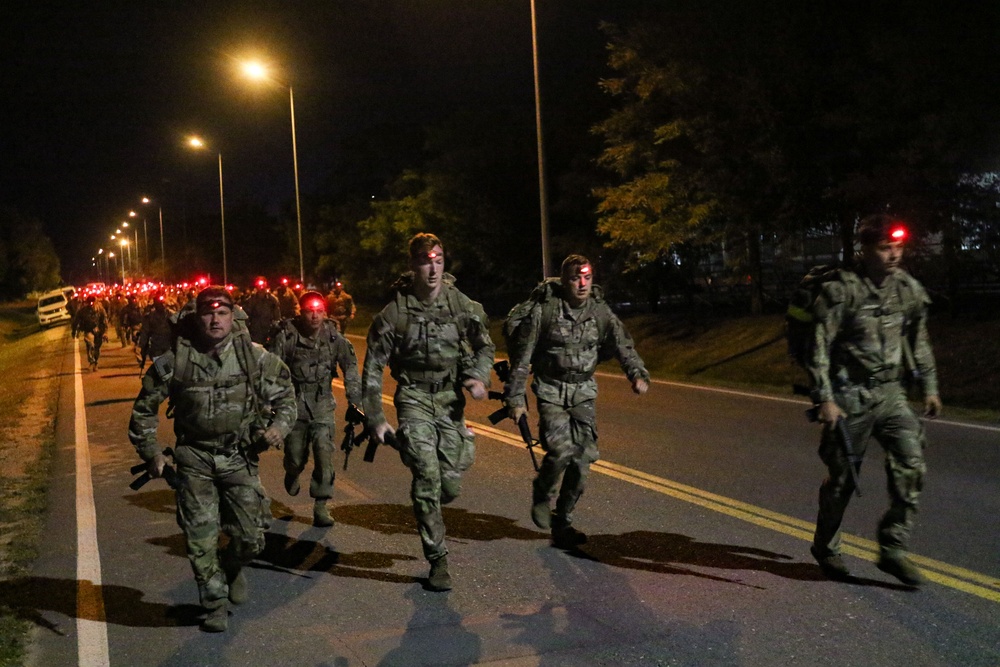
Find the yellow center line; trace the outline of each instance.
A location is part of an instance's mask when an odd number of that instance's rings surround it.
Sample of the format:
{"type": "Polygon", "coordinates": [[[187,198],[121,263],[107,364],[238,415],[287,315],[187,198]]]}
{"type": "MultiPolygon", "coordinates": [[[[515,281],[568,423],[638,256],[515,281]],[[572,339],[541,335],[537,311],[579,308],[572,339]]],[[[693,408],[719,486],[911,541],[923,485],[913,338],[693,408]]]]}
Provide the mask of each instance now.
{"type": "MultiPolygon", "coordinates": [[[[797,518],[607,461],[597,461],[591,467],[595,471],[649,490],[809,542],[813,540],[814,524],[797,518]]],[[[919,555],[909,554],[912,561],[920,566],[928,580],[1000,604],[1000,577],[994,577],[919,555]]],[[[876,542],[845,533],[842,537],[844,553],[875,563],[878,557],[878,546],[876,542]]],[[[502,443],[523,448],[525,444],[520,437],[490,425],[467,421],[467,426],[476,433],[502,443]]],[[[392,397],[383,393],[381,402],[392,406],[392,397]]]]}
{"type": "MultiPolygon", "coordinates": [[[[812,543],[815,524],[800,519],[607,461],[597,461],[592,466],[593,471],[750,523],[812,543]]],[[[923,568],[927,578],[932,581],[1000,604],[1000,578],[989,576],[927,557],[911,554],[911,559],[923,568]]],[[[845,533],[842,537],[844,553],[872,562],[878,561],[878,546],[876,542],[845,533]]],[[[468,422],[469,427],[476,433],[513,446],[524,447],[523,441],[507,432],[484,424],[468,422]]]]}

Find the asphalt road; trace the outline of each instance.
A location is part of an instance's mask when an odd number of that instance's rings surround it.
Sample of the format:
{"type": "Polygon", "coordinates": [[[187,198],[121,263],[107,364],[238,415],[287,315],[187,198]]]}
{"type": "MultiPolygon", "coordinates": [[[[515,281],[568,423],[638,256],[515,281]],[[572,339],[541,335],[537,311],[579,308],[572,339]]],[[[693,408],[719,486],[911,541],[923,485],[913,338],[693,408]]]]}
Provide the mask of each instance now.
{"type": "MultiPolygon", "coordinates": [[[[445,510],[454,590],[441,594],[423,590],[426,571],[408,500],[409,473],[392,450],[383,447],[370,465],[355,451],[348,471],[337,473],[333,529],[313,529],[307,492],[292,499],[282,489],[279,452],[266,452],[260,471],[275,514],[265,551],[248,572],[251,601],[234,609],[227,634],[211,635],[198,631],[197,593],[174,518],[173,495],[160,480],[132,493],[128,468],[138,461],[126,437],[128,414],[140,382],[131,353],[111,341],[97,373],[80,372],[65,328],[43,334],[67,337],[57,431],[59,438],[43,553],[33,576],[11,590],[24,615],[37,623],[33,665],[70,665],[531,665],[1000,665],[1000,428],[944,422],[929,423],[928,471],[913,551],[931,581],[920,591],[907,589],[873,567],[875,525],[887,502],[879,448],[872,444],[862,474],[863,498],[853,500],[846,519],[848,564],[857,577],[852,584],[824,580],[808,553],[822,467],[815,453],[819,432],[802,417],[805,405],[792,399],[657,382],[646,396],[634,397],[623,377],[601,375],[598,414],[602,455],[576,513],[576,525],[591,537],[576,553],[556,550],[529,519],[531,461],[509,421],[493,429],[485,418],[497,405],[470,404],[468,419],[477,434],[477,461],[465,479],[463,496],[445,510]]],[[[163,421],[162,443],[171,443],[169,422],[163,421]]],[[[364,341],[353,338],[362,358],[364,341]]]]}

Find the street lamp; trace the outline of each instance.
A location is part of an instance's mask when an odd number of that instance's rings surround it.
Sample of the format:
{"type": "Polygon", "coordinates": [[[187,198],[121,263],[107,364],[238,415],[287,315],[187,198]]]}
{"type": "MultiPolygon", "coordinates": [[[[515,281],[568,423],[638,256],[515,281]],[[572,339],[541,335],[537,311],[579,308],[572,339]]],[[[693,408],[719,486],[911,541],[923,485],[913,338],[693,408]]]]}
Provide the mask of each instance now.
{"type": "MultiPolygon", "coordinates": [[[[128,238],[120,238],[119,241],[119,245],[123,248],[123,252],[127,252],[129,260],[130,268],[132,263],[131,256],[131,249],[128,238]]],[[[126,281],[125,276],[125,263],[126,262],[122,261],[122,281],[124,286],[126,281]]],[[[132,267],[132,271],[134,272],[134,267],[132,267]]]]}
{"type": "MultiPolygon", "coordinates": [[[[300,270],[300,281],[305,283],[304,271],[301,214],[299,179],[297,159],[297,146],[295,124],[294,97],[292,84],[288,84],[290,108],[295,193],[299,260],[300,270]]],[[[242,72],[249,78],[260,81],[270,81],[276,83],[280,83],[269,75],[267,67],[258,61],[246,61],[241,64],[242,72]]]]}
{"type": "Polygon", "coordinates": [[[540,93],[538,54],[537,41],[536,0],[530,0],[531,16],[534,87],[539,186],[540,190],[539,197],[542,259],[543,269],[543,280],[551,276],[552,268],[550,262],[548,209],[547,201],[543,144],[541,99],[540,93]]]}
{"type": "MultiPolygon", "coordinates": [[[[163,219],[162,206],[158,206],[159,224],[161,247],[161,259],[162,271],[166,274],[164,235],[163,230],[163,219]]],[[[151,204],[151,200],[147,197],[141,197],[141,202],[145,205],[151,204]]],[[[160,278],[165,280],[165,275],[160,278]]],[[[148,242],[147,244],[147,254],[148,252],[148,242]]],[[[145,216],[144,218],[144,225],[145,223],[145,216]]]]}
{"type": "MultiPolygon", "coordinates": [[[[220,204],[220,212],[222,236],[223,270],[223,285],[228,283],[226,244],[224,214],[223,177],[223,165],[221,151],[218,154],[219,178],[220,204]]],[[[190,147],[197,150],[206,149],[207,147],[204,141],[196,136],[190,136],[187,143],[190,147]]]]}
{"type": "MultiPolygon", "coordinates": [[[[143,262],[148,268],[149,260],[149,253],[148,230],[147,221],[145,215],[143,215],[144,238],[143,241],[144,255],[143,262]]],[[[137,217],[137,213],[133,210],[129,210],[129,217],[137,217]]],[[[137,243],[138,245],[138,238],[137,243]]]]}
{"type": "MultiPolygon", "coordinates": [[[[134,277],[136,277],[142,273],[142,263],[140,260],[140,247],[137,228],[133,228],[135,243],[135,254],[133,258],[130,244],[129,253],[130,264],[134,277]]],[[[122,224],[123,227],[129,227],[128,221],[124,221],[122,224]]]]}

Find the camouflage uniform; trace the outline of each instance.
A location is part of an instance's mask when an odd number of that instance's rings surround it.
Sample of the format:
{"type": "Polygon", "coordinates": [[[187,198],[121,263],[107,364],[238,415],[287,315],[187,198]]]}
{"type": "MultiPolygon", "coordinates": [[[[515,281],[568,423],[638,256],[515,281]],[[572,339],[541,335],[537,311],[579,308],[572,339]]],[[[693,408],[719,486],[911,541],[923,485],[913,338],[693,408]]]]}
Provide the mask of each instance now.
{"type": "MultiPolygon", "coordinates": [[[[861,272],[842,270],[837,278],[824,284],[813,310],[817,319],[814,342],[807,369],[811,378],[814,402],[834,401],[846,414],[846,423],[856,455],[863,455],[870,435],[884,448],[891,505],[878,527],[878,539],[883,556],[895,558],[906,553],[925,471],[923,452],[925,441],[924,427],[909,405],[902,382],[907,355],[911,355],[926,395],[937,395],[937,373],[926,327],[926,307],[931,301],[921,285],[902,269],[889,274],[879,287],[861,272]]],[[[819,512],[812,550],[818,559],[840,553],[842,518],[854,488],[846,457],[834,428],[824,428],[819,453],[830,474],[820,488],[819,512]]]]}
{"type": "Polygon", "coordinates": [[[275,294],[278,301],[281,318],[285,319],[297,316],[300,312],[299,300],[293,290],[286,285],[282,285],[278,289],[275,294]]]}
{"type": "Polygon", "coordinates": [[[339,329],[342,333],[346,333],[346,329],[349,322],[354,319],[356,312],[356,308],[352,296],[342,289],[339,295],[332,291],[327,294],[327,309],[330,317],[336,321],[339,329]]]}
{"type": "Polygon", "coordinates": [[[595,285],[591,295],[579,308],[573,309],[563,297],[558,278],[541,284],[529,300],[514,310],[508,318],[511,328],[511,372],[504,391],[506,404],[510,407],[526,407],[525,392],[529,368],[534,377],[532,387],[537,399],[540,439],[545,455],[533,485],[533,504],[549,502],[563,477],[551,523],[555,531],[571,526],[573,509],[584,490],[591,463],[599,459],[595,412],[597,383],[593,376],[599,361],[616,358],[630,381],[640,378],[648,382],[649,375],[629,335],[603,298],[600,288],[595,285]]]}
{"type": "MultiPolygon", "coordinates": [[[[203,353],[190,343],[198,315],[191,315],[178,324],[182,333],[172,350],[158,357],[143,378],[141,390],[134,403],[128,436],[142,460],[151,461],[161,450],[156,438],[160,403],[169,398],[177,441],[174,454],[179,484],[176,489],[177,521],[185,535],[188,555],[195,576],[202,605],[210,610],[224,604],[229,592],[228,576],[252,560],[264,548],[264,530],[270,514],[269,501],[259,480],[257,452],[251,442],[254,433],[267,426],[255,405],[272,410],[271,425],[287,435],[296,418],[296,404],[289,370],[281,360],[258,345],[251,344],[242,325],[234,326],[233,332],[216,349],[203,353]],[[230,537],[226,550],[219,555],[220,528],[230,537]],[[247,392],[252,383],[257,399],[247,392]]],[[[241,317],[243,312],[236,310],[234,316],[241,317]]]]}
{"type": "Polygon", "coordinates": [[[99,361],[102,343],[108,326],[108,314],[102,305],[96,301],[92,303],[88,303],[79,310],[72,323],[72,334],[74,339],[79,332],[83,331],[89,366],[95,370],[99,361]]]}
{"type": "Polygon", "coordinates": [[[387,364],[397,384],[394,400],[397,415],[400,458],[412,472],[411,498],[425,557],[432,562],[447,554],[441,506],[454,500],[460,494],[462,473],[473,464],[475,453],[473,435],[465,426],[463,381],[472,378],[488,386],[495,348],[489,334],[487,318],[480,304],[470,299],[454,286],[454,277],[444,273],[441,292],[432,303],[421,303],[410,289],[412,276],[406,274],[396,284],[397,296],[374,318],[368,334],[362,381],[364,410],[370,426],[386,421],[382,405],[383,369],[387,364]]]}
{"type": "Polygon", "coordinates": [[[338,364],[343,375],[348,403],[361,405],[361,385],[354,346],[337,332],[335,323],[326,319],[315,336],[310,337],[302,333],[294,320],[284,320],[269,344],[269,349],[288,365],[296,393],[298,417],[291,432],[285,439],[284,467],[286,474],[297,478],[301,474],[312,450],[314,459],[314,469],[310,486],[310,496],[318,500],[326,500],[332,496],[335,474],[333,463],[336,402],[331,389],[332,379],[336,377],[338,364]]]}
{"type": "Polygon", "coordinates": [[[244,306],[248,319],[248,329],[254,343],[265,344],[269,334],[276,323],[281,320],[280,306],[277,298],[265,289],[257,289],[250,296],[244,306]]]}

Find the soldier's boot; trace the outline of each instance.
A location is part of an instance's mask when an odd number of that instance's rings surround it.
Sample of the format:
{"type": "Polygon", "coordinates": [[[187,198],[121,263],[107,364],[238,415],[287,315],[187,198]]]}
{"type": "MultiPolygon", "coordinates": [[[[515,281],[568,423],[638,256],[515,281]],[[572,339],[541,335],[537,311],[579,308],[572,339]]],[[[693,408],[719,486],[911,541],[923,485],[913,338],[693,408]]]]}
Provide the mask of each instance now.
{"type": "Polygon", "coordinates": [[[330,514],[326,503],[326,499],[317,499],[314,504],[313,515],[313,525],[317,527],[330,527],[334,525],[334,520],[330,514]]]}
{"type": "Polygon", "coordinates": [[[551,529],[551,510],[548,498],[544,500],[534,502],[531,509],[531,516],[533,523],[540,529],[551,529]]]}
{"type": "Polygon", "coordinates": [[[201,629],[206,632],[218,633],[226,631],[228,627],[228,601],[224,599],[217,602],[218,605],[208,609],[208,613],[201,624],[201,629]]]}
{"type": "Polygon", "coordinates": [[[552,545],[557,548],[571,550],[587,542],[587,536],[570,525],[557,525],[552,528],[552,545]]]}
{"type": "Polygon", "coordinates": [[[878,569],[893,576],[908,586],[917,587],[926,582],[926,579],[917,567],[907,557],[902,555],[896,556],[888,556],[882,553],[877,564],[878,569]]]}
{"type": "Polygon", "coordinates": [[[849,580],[851,578],[849,570],[840,554],[829,554],[822,557],[816,547],[812,545],[810,552],[818,563],[821,570],[826,577],[832,580],[841,581],[849,580]]]}
{"type": "Polygon", "coordinates": [[[248,598],[248,586],[246,578],[242,568],[235,568],[235,570],[231,569],[227,569],[228,592],[228,601],[236,605],[240,605],[245,603],[248,598]]]}
{"type": "Polygon", "coordinates": [[[434,560],[430,561],[431,567],[428,579],[428,586],[429,590],[438,592],[449,591],[452,587],[452,581],[448,569],[447,556],[442,556],[434,560]]]}
{"type": "Polygon", "coordinates": [[[293,475],[287,472],[284,477],[284,487],[289,495],[296,496],[300,493],[300,484],[297,475],[293,475]]]}

